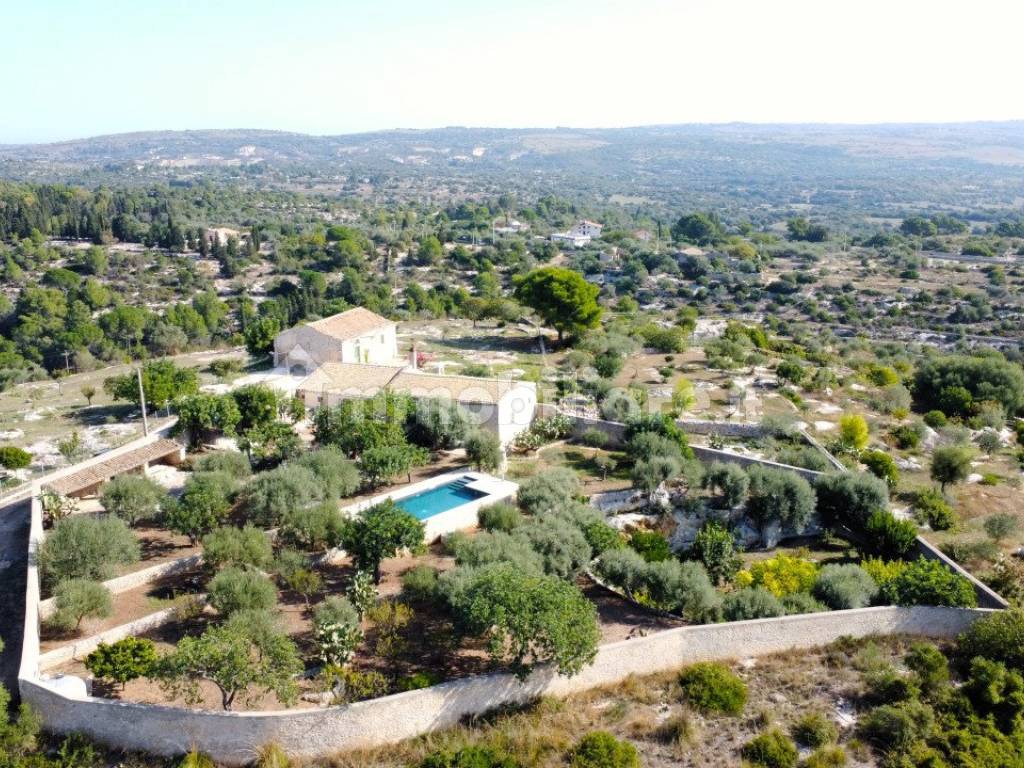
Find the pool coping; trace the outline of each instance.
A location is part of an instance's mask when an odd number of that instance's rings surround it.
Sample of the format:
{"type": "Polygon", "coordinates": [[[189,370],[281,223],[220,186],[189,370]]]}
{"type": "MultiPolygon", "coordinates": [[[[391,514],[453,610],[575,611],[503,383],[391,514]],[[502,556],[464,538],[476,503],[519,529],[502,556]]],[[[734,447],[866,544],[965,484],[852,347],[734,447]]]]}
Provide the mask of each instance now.
{"type": "Polygon", "coordinates": [[[429,491],[467,476],[475,478],[465,487],[488,495],[470,501],[423,519],[425,540],[429,542],[454,531],[471,528],[477,526],[477,514],[480,509],[514,497],[518,490],[518,484],[495,476],[465,468],[449,472],[411,484],[404,488],[379,495],[341,509],[342,514],[353,516],[366,509],[389,499],[396,502],[419,493],[429,491]]]}

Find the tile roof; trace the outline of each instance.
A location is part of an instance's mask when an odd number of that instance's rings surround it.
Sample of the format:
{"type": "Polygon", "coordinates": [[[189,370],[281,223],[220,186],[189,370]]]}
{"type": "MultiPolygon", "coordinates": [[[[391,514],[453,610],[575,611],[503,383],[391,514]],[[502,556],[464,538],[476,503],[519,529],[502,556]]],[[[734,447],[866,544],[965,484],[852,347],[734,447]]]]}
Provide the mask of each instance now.
{"type": "Polygon", "coordinates": [[[325,335],[342,340],[354,339],[384,327],[394,325],[394,322],[362,307],[357,307],[320,320],[309,323],[306,327],[312,328],[325,335]]]}
{"type": "Polygon", "coordinates": [[[172,454],[180,454],[181,446],[172,440],[162,438],[152,443],[117,455],[65,476],[59,477],[47,484],[48,488],[61,495],[66,495],[85,489],[141,467],[146,463],[162,459],[172,454]]]}
{"type": "Polygon", "coordinates": [[[417,397],[437,397],[448,398],[460,402],[485,403],[494,404],[515,387],[520,386],[520,382],[490,378],[447,375],[437,375],[408,370],[399,366],[386,366],[355,363],[336,363],[330,362],[322,365],[298,385],[298,389],[316,394],[325,391],[342,395],[370,397],[386,387],[395,392],[407,394],[417,397]]]}

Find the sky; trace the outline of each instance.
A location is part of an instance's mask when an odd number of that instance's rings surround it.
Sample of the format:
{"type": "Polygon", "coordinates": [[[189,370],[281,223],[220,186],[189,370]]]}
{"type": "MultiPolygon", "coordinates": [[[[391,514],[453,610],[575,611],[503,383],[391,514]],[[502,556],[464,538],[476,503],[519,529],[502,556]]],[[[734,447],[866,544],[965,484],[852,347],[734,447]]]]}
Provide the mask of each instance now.
{"type": "Polygon", "coordinates": [[[0,71],[4,72],[0,113],[0,143],[43,142],[138,130],[256,128],[323,134],[460,125],[506,127],[600,127],[699,122],[946,122],[1024,118],[1024,100],[1019,98],[1022,64],[1019,36],[1024,20],[1024,4],[1016,0],[857,0],[475,0],[193,0],[0,0],[0,71]]]}

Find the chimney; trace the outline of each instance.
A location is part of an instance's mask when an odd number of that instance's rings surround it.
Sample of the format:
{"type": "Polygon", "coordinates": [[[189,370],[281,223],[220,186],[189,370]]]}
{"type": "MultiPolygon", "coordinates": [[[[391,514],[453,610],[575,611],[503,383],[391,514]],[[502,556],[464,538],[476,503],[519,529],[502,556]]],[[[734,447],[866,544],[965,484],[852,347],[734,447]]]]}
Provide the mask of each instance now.
{"type": "Polygon", "coordinates": [[[417,370],[417,354],[416,345],[413,341],[410,352],[409,364],[409,368],[414,371],[417,370]]]}

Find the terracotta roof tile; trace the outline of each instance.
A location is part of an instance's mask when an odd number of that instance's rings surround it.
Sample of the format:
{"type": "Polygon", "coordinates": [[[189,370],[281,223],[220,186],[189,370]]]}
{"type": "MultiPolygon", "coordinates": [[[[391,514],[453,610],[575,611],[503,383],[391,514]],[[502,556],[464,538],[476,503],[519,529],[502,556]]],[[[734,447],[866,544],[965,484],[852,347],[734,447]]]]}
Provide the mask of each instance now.
{"type": "Polygon", "coordinates": [[[362,307],[357,307],[311,323],[306,326],[326,335],[335,338],[345,340],[357,338],[368,334],[374,331],[394,324],[393,322],[362,307]]]}

